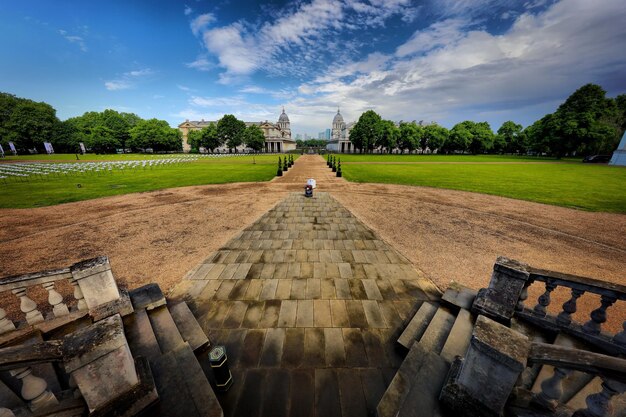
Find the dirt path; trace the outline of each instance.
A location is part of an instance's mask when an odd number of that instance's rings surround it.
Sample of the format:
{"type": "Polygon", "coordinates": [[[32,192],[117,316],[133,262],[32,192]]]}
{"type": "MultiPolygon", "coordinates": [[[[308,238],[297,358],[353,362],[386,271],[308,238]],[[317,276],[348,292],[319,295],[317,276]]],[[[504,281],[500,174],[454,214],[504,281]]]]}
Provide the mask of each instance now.
{"type": "MultiPolygon", "coordinates": [[[[0,277],[67,266],[79,260],[102,254],[109,255],[116,276],[122,285],[132,288],[151,282],[158,282],[164,290],[171,288],[188,271],[292,191],[302,190],[307,177],[316,178],[319,191],[327,191],[400,252],[439,286],[444,287],[453,279],[475,288],[487,285],[493,264],[499,254],[524,261],[534,266],[626,284],[626,215],[588,212],[468,192],[409,186],[349,183],[334,176],[318,156],[303,156],[285,176],[266,183],[247,183],[188,187],[105,198],[34,209],[0,209],[0,277]]],[[[8,296],[9,309],[16,308],[15,297],[8,296]]]]}

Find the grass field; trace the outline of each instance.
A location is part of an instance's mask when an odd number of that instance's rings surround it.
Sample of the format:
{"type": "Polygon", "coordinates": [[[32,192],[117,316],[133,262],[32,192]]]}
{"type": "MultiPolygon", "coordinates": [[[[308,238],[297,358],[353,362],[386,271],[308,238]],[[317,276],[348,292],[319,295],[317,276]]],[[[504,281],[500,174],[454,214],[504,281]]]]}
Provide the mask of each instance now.
{"type": "Polygon", "coordinates": [[[175,154],[100,154],[102,155],[91,154],[79,155],[79,160],[77,160],[75,154],[54,154],[50,155],[44,154],[31,155],[5,156],[5,158],[0,159],[0,164],[4,161],[25,161],[48,162],[81,162],[88,161],[92,162],[107,161],[120,161],[143,160],[161,159],[176,156],[175,154]]]}
{"type": "MultiPolygon", "coordinates": [[[[343,175],[348,181],[378,183],[385,183],[424,186],[470,191],[587,210],[621,213],[626,213],[626,168],[622,167],[576,163],[534,164],[440,164],[367,164],[349,163],[342,166],[343,175]]],[[[392,156],[386,161],[395,162],[408,157],[392,156]]],[[[362,157],[349,155],[345,160],[362,157]]],[[[450,158],[468,158],[461,156],[454,156],[450,158]]],[[[481,156],[469,158],[490,158],[481,156]]],[[[462,159],[467,162],[481,162],[462,159]]],[[[344,162],[344,154],[340,159],[344,162]]]]}
{"type": "Polygon", "coordinates": [[[502,162],[580,162],[583,158],[567,158],[559,160],[555,158],[527,156],[491,155],[440,155],[436,154],[432,155],[428,154],[424,155],[418,154],[405,155],[389,154],[343,154],[337,156],[343,162],[404,162],[406,163],[421,162],[491,162],[495,163],[502,162]]]}
{"type": "MultiPolygon", "coordinates": [[[[111,174],[107,173],[97,174],[75,174],[64,176],[51,176],[41,179],[31,179],[27,181],[12,180],[0,183],[0,208],[24,208],[45,206],[108,196],[185,186],[237,182],[247,182],[268,181],[276,175],[277,155],[262,155],[254,157],[255,164],[252,156],[205,158],[194,162],[128,171],[115,171],[111,174]]],[[[109,160],[104,157],[123,158],[128,156],[128,160],[140,159],[144,155],[105,155],[100,161],[109,160]]]]}

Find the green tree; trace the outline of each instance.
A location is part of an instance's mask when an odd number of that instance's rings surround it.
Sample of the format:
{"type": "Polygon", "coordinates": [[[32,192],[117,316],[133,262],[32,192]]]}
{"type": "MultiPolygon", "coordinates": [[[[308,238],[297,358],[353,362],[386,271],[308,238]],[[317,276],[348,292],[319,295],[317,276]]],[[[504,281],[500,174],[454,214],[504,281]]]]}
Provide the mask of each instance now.
{"type": "Polygon", "coordinates": [[[397,145],[399,149],[401,154],[406,150],[408,150],[409,154],[420,146],[420,142],[422,138],[424,132],[423,127],[418,125],[414,122],[409,123],[405,123],[401,122],[399,128],[399,133],[397,145]]]}
{"type": "Polygon", "coordinates": [[[520,124],[517,124],[512,121],[505,121],[498,130],[494,143],[494,151],[500,153],[520,153],[525,151],[523,128],[520,124]]]}
{"type": "Polygon", "coordinates": [[[182,139],[181,132],[177,129],[171,128],[167,122],[153,118],[148,120],[143,120],[137,123],[130,131],[130,137],[128,141],[128,145],[136,149],[141,149],[152,148],[155,152],[164,151],[177,151],[182,149],[182,139]]]}
{"type": "Polygon", "coordinates": [[[107,127],[100,125],[93,128],[86,140],[86,145],[97,153],[106,153],[115,152],[116,148],[121,146],[120,140],[116,138],[114,131],[107,127]]]}
{"type": "Polygon", "coordinates": [[[388,120],[381,120],[381,132],[375,145],[381,149],[381,153],[385,149],[387,153],[391,153],[393,149],[397,146],[397,141],[399,134],[399,130],[392,121],[388,120]]]}
{"type": "Polygon", "coordinates": [[[448,139],[441,148],[447,153],[454,152],[466,152],[472,142],[473,137],[472,130],[474,122],[469,121],[465,121],[455,125],[451,130],[448,139]]]}
{"type": "Polygon", "coordinates": [[[247,147],[252,149],[257,152],[259,152],[263,150],[265,146],[265,137],[263,132],[257,125],[251,125],[246,128],[244,138],[245,136],[245,143],[247,147]]]}
{"type": "Polygon", "coordinates": [[[222,117],[217,124],[217,134],[221,143],[225,143],[232,152],[233,148],[237,153],[237,146],[239,146],[243,143],[246,126],[244,122],[239,120],[233,115],[228,114],[222,117]]]}
{"type": "Polygon", "coordinates": [[[484,153],[492,149],[494,140],[494,134],[488,122],[479,122],[477,123],[471,122],[470,129],[472,137],[469,147],[470,152],[474,154],[484,153]]]}
{"type": "Polygon", "coordinates": [[[303,140],[299,139],[297,139],[296,142],[296,147],[299,148],[303,148],[305,145],[303,140]]]}
{"type": "Polygon", "coordinates": [[[39,102],[21,98],[5,93],[0,93],[0,132],[4,145],[11,140],[19,150],[34,149],[43,150],[43,142],[55,142],[56,136],[60,129],[60,122],[56,115],[55,109],[47,103],[39,102]]]}
{"type": "Polygon", "coordinates": [[[372,110],[368,110],[361,115],[353,127],[350,133],[350,140],[354,146],[362,152],[364,149],[371,152],[374,148],[375,144],[379,142],[379,139],[382,134],[382,119],[377,113],[372,110]]]}
{"type": "Polygon", "coordinates": [[[222,145],[218,137],[217,132],[217,128],[214,122],[209,124],[209,125],[199,130],[193,130],[189,131],[188,136],[188,141],[192,149],[198,149],[201,147],[203,147],[212,153],[217,148],[222,145]]]}
{"type": "Polygon", "coordinates": [[[431,153],[442,148],[445,144],[449,136],[449,132],[446,128],[434,123],[424,126],[424,132],[422,138],[420,142],[420,146],[423,153],[427,146],[431,153]]]}

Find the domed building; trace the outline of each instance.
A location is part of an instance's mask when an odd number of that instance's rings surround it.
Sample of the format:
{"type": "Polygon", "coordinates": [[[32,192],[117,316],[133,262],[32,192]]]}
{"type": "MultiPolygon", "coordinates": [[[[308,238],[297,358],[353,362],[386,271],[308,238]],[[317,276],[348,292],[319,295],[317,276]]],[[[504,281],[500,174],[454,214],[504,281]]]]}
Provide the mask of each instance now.
{"type": "Polygon", "coordinates": [[[355,123],[353,122],[346,124],[341,114],[339,109],[334,117],[332,123],[332,129],[331,138],[326,148],[331,152],[350,153],[354,152],[355,149],[349,139],[350,132],[355,123]]]}
{"type": "MultiPolygon", "coordinates": [[[[283,107],[277,123],[273,123],[268,121],[256,122],[245,122],[246,126],[255,125],[259,127],[263,132],[265,137],[265,152],[275,152],[282,153],[296,149],[296,143],[291,136],[290,121],[283,107]]],[[[192,149],[188,142],[188,133],[192,130],[199,130],[213,123],[217,125],[217,121],[206,121],[203,119],[200,121],[191,121],[187,120],[178,126],[179,130],[182,132],[183,140],[183,148],[184,152],[188,152],[192,149]]],[[[220,153],[226,153],[230,150],[224,145],[214,150],[220,153]]],[[[243,144],[237,148],[237,152],[245,152],[249,149],[243,144]]]]}

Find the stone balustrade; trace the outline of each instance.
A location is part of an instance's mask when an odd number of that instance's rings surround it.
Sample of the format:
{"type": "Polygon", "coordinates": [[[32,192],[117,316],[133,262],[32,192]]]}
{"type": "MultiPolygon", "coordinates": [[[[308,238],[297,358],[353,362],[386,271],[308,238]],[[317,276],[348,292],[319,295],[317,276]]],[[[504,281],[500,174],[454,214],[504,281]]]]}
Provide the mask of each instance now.
{"type": "Polygon", "coordinates": [[[626,301],[626,286],[619,285],[590,278],[537,269],[516,261],[501,257],[496,262],[489,287],[480,290],[473,306],[474,313],[485,315],[499,322],[507,323],[514,315],[546,329],[568,333],[581,338],[597,346],[606,352],[618,355],[626,355],[626,319],[622,325],[622,330],[614,335],[603,330],[610,307],[616,303],[626,301]],[[572,317],[577,310],[577,299],[586,294],[598,296],[600,305],[590,313],[589,319],[583,323],[575,322],[572,317]],[[549,314],[548,309],[552,302],[551,293],[558,287],[568,288],[571,297],[562,305],[559,313],[555,315],[549,314]],[[528,290],[531,285],[541,283],[546,287],[533,306],[527,306],[528,290]]]}
{"type": "Polygon", "coordinates": [[[601,389],[597,392],[588,395],[585,401],[587,407],[573,412],[572,417],[613,417],[613,409],[611,403],[614,398],[626,392],[626,360],[619,358],[562,346],[539,343],[532,343],[529,352],[527,362],[529,366],[536,364],[545,364],[554,366],[553,375],[541,383],[541,392],[533,396],[532,402],[535,406],[555,412],[562,405],[560,401],[563,394],[563,380],[574,370],[594,375],[601,380],[601,389]]]}
{"type": "MultiPolygon", "coordinates": [[[[66,279],[73,287],[73,301],[69,301],[78,310],[92,310],[98,307],[120,299],[120,293],[111,270],[111,266],[107,257],[102,256],[77,263],[68,268],[38,272],[34,273],[4,278],[0,281],[0,293],[11,291],[19,299],[20,309],[23,314],[23,319],[27,324],[32,325],[44,321],[44,306],[39,306],[34,300],[29,297],[29,289],[36,286],[42,286],[48,293],[48,301],[51,312],[50,318],[57,318],[71,314],[69,307],[64,301],[63,297],[57,290],[56,285],[66,279]]],[[[0,334],[14,330],[17,326],[8,318],[5,310],[0,307],[0,334]]]]}
{"type": "Polygon", "coordinates": [[[21,396],[32,411],[43,411],[58,404],[58,400],[49,389],[45,380],[33,374],[31,366],[40,363],[61,362],[85,401],[90,413],[94,412],[135,388],[140,382],[124,331],[122,320],[118,313],[72,333],[59,340],[51,340],[33,344],[13,346],[0,349],[0,370],[9,370],[10,374],[21,382],[21,396]]]}
{"type": "MultiPolygon", "coordinates": [[[[48,293],[48,302],[52,309],[52,314],[54,318],[63,316],[69,314],[69,308],[63,301],[63,296],[55,289],[55,284],[63,280],[67,280],[74,281],[69,268],[64,269],[50,270],[5,278],[0,281],[0,292],[6,292],[11,291],[15,296],[19,298],[20,309],[26,322],[31,325],[44,321],[44,318],[41,307],[29,297],[28,290],[33,287],[40,286],[44,288],[48,293]]],[[[5,310],[0,307],[0,334],[16,329],[16,325],[7,318],[5,310]]],[[[78,309],[86,309],[84,303],[81,303],[82,298],[82,294],[76,285],[74,295],[77,300],[78,309]]]]}
{"type": "Polygon", "coordinates": [[[550,365],[554,367],[553,375],[541,383],[541,392],[531,397],[530,403],[523,404],[523,408],[530,406],[548,410],[555,415],[571,415],[575,417],[612,417],[611,401],[616,397],[626,392],[626,359],[619,358],[563,346],[532,342],[524,335],[480,314],[476,321],[470,344],[464,358],[457,356],[451,367],[445,384],[440,395],[440,399],[446,408],[460,415],[468,417],[500,417],[511,400],[510,395],[526,366],[541,365],[550,365]],[[560,402],[563,392],[562,383],[566,376],[574,370],[594,375],[602,381],[598,392],[590,394],[586,399],[586,408],[573,411],[560,402]]]}

